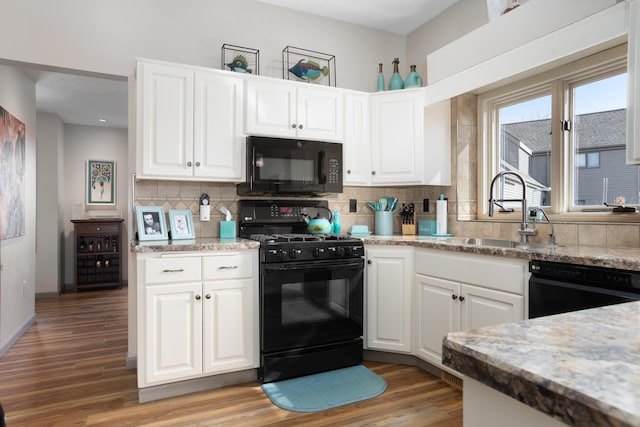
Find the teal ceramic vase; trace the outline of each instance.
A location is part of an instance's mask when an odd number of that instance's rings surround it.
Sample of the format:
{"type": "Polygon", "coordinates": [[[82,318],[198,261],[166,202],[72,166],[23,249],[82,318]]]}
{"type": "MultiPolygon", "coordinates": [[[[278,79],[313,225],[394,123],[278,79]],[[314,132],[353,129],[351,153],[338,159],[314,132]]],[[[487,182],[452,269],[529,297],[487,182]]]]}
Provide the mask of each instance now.
{"type": "Polygon", "coordinates": [[[384,91],[385,89],[385,82],[383,73],[382,69],[383,65],[381,62],[379,65],[379,70],[377,84],[377,91],[384,91]]]}
{"type": "Polygon", "coordinates": [[[410,72],[405,81],[405,88],[414,87],[421,87],[423,83],[423,80],[421,76],[416,71],[416,65],[411,65],[410,68],[410,72]]]}
{"type": "Polygon", "coordinates": [[[393,74],[389,82],[389,90],[395,90],[404,89],[404,82],[401,77],[398,70],[399,63],[399,59],[395,58],[393,62],[394,67],[393,74]]]}

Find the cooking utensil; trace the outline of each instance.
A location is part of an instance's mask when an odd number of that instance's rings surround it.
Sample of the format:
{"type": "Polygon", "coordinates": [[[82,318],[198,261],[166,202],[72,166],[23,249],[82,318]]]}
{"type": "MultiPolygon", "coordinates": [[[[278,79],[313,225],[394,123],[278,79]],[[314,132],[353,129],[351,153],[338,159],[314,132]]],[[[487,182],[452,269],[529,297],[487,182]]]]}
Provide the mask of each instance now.
{"type": "Polygon", "coordinates": [[[366,202],[367,206],[371,208],[372,210],[377,211],[377,209],[374,203],[370,202],[366,202]]]}
{"type": "Polygon", "coordinates": [[[384,211],[388,210],[387,209],[388,203],[387,198],[383,197],[378,200],[378,201],[380,208],[379,210],[384,211]]]}

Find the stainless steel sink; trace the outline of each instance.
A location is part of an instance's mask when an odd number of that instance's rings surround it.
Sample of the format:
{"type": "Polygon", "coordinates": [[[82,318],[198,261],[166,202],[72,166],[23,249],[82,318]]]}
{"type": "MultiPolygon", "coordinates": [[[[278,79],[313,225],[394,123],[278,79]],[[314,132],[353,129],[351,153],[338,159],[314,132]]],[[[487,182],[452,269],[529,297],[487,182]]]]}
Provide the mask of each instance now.
{"type": "Polygon", "coordinates": [[[522,249],[531,248],[551,248],[559,245],[553,245],[542,243],[523,243],[516,241],[496,239],[470,238],[459,238],[455,237],[448,240],[452,243],[464,244],[478,246],[484,246],[506,248],[524,248],[522,249]]]}

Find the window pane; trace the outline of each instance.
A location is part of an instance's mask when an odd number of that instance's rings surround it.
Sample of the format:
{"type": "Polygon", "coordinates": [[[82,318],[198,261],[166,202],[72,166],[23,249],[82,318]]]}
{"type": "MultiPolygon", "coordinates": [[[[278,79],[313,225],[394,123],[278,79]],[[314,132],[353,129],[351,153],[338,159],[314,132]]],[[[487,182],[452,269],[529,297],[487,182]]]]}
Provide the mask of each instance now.
{"type": "Polygon", "coordinates": [[[604,202],[615,204],[617,199],[621,197],[629,204],[638,204],[640,188],[638,166],[625,164],[626,127],[626,73],[625,73],[573,87],[573,152],[574,160],[573,183],[573,205],[601,206],[604,202]]]}
{"type": "MultiPolygon", "coordinates": [[[[551,191],[551,94],[536,98],[498,109],[500,129],[499,136],[500,171],[509,170],[518,172],[527,180],[528,190],[527,199],[530,206],[550,206],[551,191]]],[[[500,184],[496,197],[506,199],[520,199],[522,191],[518,182],[507,175],[500,184]]],[[[520,208],[519,202],[505,203],[505,207],[520,208]]]]}

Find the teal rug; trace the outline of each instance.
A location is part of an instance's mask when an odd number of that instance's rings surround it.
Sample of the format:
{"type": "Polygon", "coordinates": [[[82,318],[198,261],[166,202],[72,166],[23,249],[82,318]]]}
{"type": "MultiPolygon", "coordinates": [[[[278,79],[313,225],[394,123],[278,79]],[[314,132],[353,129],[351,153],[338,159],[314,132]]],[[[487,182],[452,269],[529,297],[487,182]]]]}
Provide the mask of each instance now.
{"type": "Polygon", "coordinates": [[[276,406],[286,410],[298,412],[317,412],[376,397],[384,392],[387,386],[386,381],[362,365],[355,366],[262,385],[262,389],[276,406]]]}

